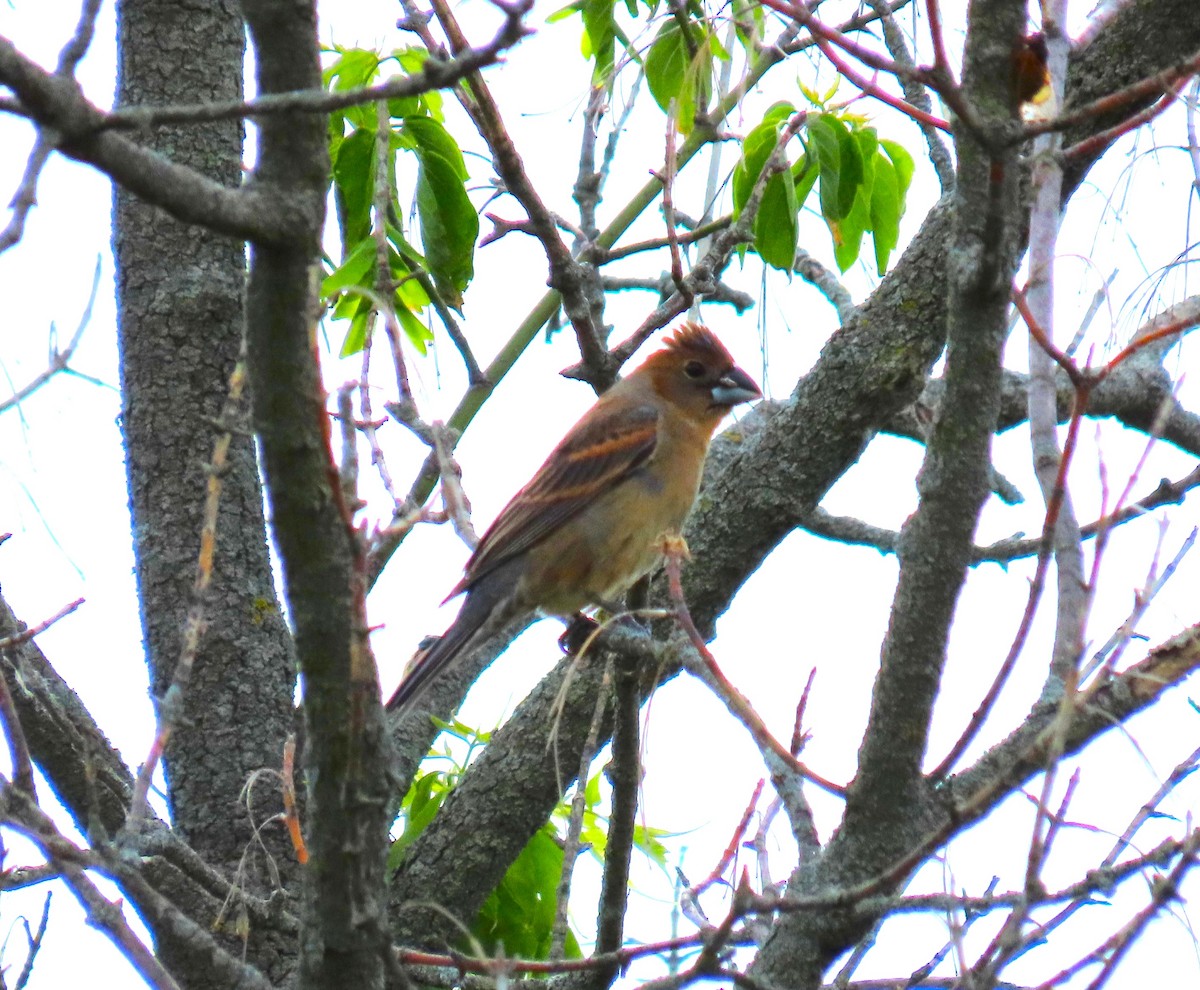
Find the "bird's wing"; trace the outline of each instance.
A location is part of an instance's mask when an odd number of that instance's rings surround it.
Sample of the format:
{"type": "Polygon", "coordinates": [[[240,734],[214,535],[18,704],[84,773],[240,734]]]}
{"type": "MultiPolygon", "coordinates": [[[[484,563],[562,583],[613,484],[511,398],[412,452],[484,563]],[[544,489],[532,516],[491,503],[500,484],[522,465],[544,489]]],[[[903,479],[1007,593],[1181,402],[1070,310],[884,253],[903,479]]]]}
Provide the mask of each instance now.
{"type": "Polygon", "coordinates": [[[612,489],[650,458],[658,441],[658,409],[652,405],[627,406],[582,419],[558,445],[528,484],[517,493],[488,529],[467,565],[464,577],[451,596],[469,588],[484,575],[547,537],[603,494],[612,489]]]}

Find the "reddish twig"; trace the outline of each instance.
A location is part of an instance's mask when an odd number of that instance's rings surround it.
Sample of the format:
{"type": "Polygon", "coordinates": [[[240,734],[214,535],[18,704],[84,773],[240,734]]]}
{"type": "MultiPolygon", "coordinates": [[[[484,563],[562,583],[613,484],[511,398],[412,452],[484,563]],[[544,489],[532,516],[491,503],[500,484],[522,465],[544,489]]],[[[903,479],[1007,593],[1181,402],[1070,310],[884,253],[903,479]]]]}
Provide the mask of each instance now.
{"type": "Polygon", "coordinates": [[[803,3],[790,3],[785,0],[762,0],[765,5],[794,18],[813,33],[816,44],[840,73],[864,91],[919,121],[945,131],[951,130],[948,123],[883,90],[867,81],[832,50],[831,46],[835,46],[874,70],[902,79],[910,79],[935,90],[965,124],[976,130],[975,116],[965,102],[949,71],[940,67],[908,66],[854,42],[843,33],[818,20],[803,3]]]}
{"type": "Polygon", "coordinates": [[[718,864],[709,876],[698,884],[691,887],[687,893],[694,899],[719,880],[733,861],[739,846],[744,840],[752,817],[766,782],[760,778],[740,820],[718,864]]]}
{"type": "Polygon", "coordinates": [[[298,861],[302,866],[308,862],[308,854],[298,813],[294,777],[296,742],[294,734],[289,734],[285,743],[281,768],[281,784],[284,821],[298,861]]]}
{"type": "Polygon", "coordinates": [[[1186,331],[1200,325],[1200,312],[1195,312],[1156,328],[1139,337],[1126,346],[1104,366],[1094,373],[1096,382],[1101,382],[1116,370],[1120,364],[1127,360],[1149,345],[1186,331]]]}
{"type": "Polygon", "coordinates": [[[1040,985],[1038,990],[1044,990],[1061,985],[1086,967],[1097,962],[1103,963],[1100,973],[1088,986],[1088,990],[1098,990],[1108,981],[1117,965],[1148,923],[1170,901],[1177,898],[1179,886],[1186,875],[1196,865],[1200,844],[1200,830],[1191,832],[1184,844],[1178,861],[1167,875],[1156,877],[1152,884],[1149,903],[1120,929],[1084,957],[1040,985]]]}
{"type": "MultiPolygon", "coordinates": [[[[1081,670],[1081,682],[1101,667],[1110,674],[1116,667],[1125,648],[1132,638],[1136,624],[1164,585],[1174,574],[1183,558],[1192,548],[1200,531],[1194,527],[1185,539],[1175,555],[1161,574],[1155,577],[1153,566],[1144,588],[1136,593],[1134,607],[1131,613],[1110,638],[1081,670]]],[[[1200,477],[1200,467],[1192,473],[1200,477]]]]}
{"type": "Polygon", "coordinates": [[[924,111],[905,100],[890,93],[852,68],[845,60],[838,56],[829,43],[818,37],[817,45],[828,60],[832,63],[839,73],[868,95],[902,112],[918,122],[926,124],[947,133],[951,133],[951,126],[947,121],[924,111]]]}
{"type": "Polygon", "coordinates": [[[1069,161],[1075,158],[1086,158],[1109,146],[1115,140],[1156,118],[1172,105],[1188,81],[1189,76],[1182,76],[1155,103],[1112,127],[1099,132],[1064,149],[1061,153],[1063,159],[1069,161]]]}
{"type": "Polygon", "coordinates": [[[1012,298],[1031,335],[1046,354],[1052,358],[1063,370],[1071,382],[1077,389],[1086,384],[1092,384],[1088,375],[1077,366],[1073,360],[1052,342],[1028,305],[1025,290],[1013,286],[1012,298]]]}
{"type": "Polygon", "coordinates": [[[984,723],[1011,673],[1027,639],[1045,583],[1050,556],[1053,535],[1062,501],[1065,496],[1065,479],[1077,445],[1078,433],[1091,391],[1084,380],[1084,386],[1077,389],[1062,456],[1059,463],[1057,476],[1044,521],[1035,575],[1031,583],[1026,605],[1014,640],[999,670],[983,700],[973,714],[964,732],[931,774],[934,780],[946,775],[973,740],[984,723]]]}
{"type": "Polygon", "coordinates": [[[0,638],[0,650],[5,650],[22,644],[31,640],[66,616],[72,613],[84,603],[85,599],[81,598],[66,605],[52,616],[35,625],[12,635],[0,638]]]}
{"type": "MultiPolygon", "coordinates": [[[[3,729],[13,762],[14,786],[37,801],[30,750],[8,684],[7,677],[0,673],[0,719],[3,723],[3,729]]],[[[0,639],[0,653],[29,641],[78,608],[85,600],[81,598],[65,606],[49,618],[20,632],[0,639]]]]}
{"type": "Polygon", "coordinates": [[[664,540],[665,567],[668,578],[670,596],[675,609],[675,617],[687,636],[717,692],[730,712],[745,726],[761,750],[772,754],[791,770],[835,796],[844,797],[845,788],[825,779],[808,768],[776,740],[748,701],[724,675],[696,626],[684,599],[681,578],[681,562],[686,554],[686,546],[681,537],[669,537],[664,540]]]}
{"type": "Polygon", "coordinates": [[[926,7],[930,37],[934,53],[934,62],[933,71],[944,74],[947,84],[955,85],[945,45],[940,12],[938,0],[927,0],[926,7]]]}
{"type": "MultiPolygon", "coordinates": [[[[1200,55],[1196,55],[1185,62],[1162,71],[1115,92],[1099,98],[1077,109],[1047,120],[1028,122],[1016,140],[1023,141],[1043,133],[1065,130],[1076,125],[1086,123],[1097,117],[1117,110],[1137,100],[1158,95],[1171,93],[1180,84],[1200,70],[1200,55]]],[[[1075,153],[1073,148],[1063,154],[1075,153]]]]}
{"type": "Polygon", "coordinates": [[[97,865],[85,851],[81,850],[63,836],[54,823],[31,798],[10,785],[3,788],[4,813],[8,823],[31,839],[58,871],[59,876],[85,909],[88,923],[101,930],[147,983],[160,990],[178,990],[178,984],[162,964],[134,932],[125,918],[121,903],[108,901],[88,875],[87,868],[97,865]]]}
{"type": "Polygon", "coordinates": [[[789,749],[793,756],[798,756],[807,740],[808,736],[803,732],[803,720],[812,687],[815,680],[816,668],[812,667],[803,689],[801,698],[797,706],[789,749]]]}

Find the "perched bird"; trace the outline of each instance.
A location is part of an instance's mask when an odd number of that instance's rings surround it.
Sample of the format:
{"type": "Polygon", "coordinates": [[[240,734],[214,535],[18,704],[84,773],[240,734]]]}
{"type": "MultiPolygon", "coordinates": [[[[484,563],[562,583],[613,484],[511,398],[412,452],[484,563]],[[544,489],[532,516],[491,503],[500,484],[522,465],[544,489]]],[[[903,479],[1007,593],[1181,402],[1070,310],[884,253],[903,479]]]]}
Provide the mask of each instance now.
{"type": "Polygon", "coordinates": [[[1014,90],[1019,104],[1030,104],[1039,105],[1046,102],[1052,95],[1051,82],[1048,63],[1048,49],[1046,39],[1041,31],[1027,36],[1018,45],[1014,52],[1012,73],[1014,90]]]}
{"type": "Polygon", "coordinates": [[[449,630],[424,651],[387,703],[388,710],[412,709],[435,678],[462,655],[520,615],[535,611],[567,617],[588,605],[610,605],[660,560],[659,536],[679,533],[695,498],[710,440],[718,424],[732,407],[762,396],[760,390],[708,328],[687,322],[636,370],[607,390],[562,439],[530,481],[509,502],[484,535],[447,600],[465,592],[466,600],[449,630]]]}

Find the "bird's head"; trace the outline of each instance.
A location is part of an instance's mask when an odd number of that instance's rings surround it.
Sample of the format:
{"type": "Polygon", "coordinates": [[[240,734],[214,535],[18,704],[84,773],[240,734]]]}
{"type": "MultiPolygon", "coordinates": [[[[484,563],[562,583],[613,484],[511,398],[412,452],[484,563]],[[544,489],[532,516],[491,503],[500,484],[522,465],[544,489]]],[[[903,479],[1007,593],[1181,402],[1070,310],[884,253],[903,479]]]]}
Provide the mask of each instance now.
{"type": "Polygon", "coordinates": [[[712,331],[697,323],[684,323],[672,336],[665,339],[665,347],[650,356],[642,367],[651,375],[656,388],[662,396],[679,407],[692,419],[715,426],[732,407],[761,397],[761,391],[752,378],[736,364],[728,351],[712,331]]]}

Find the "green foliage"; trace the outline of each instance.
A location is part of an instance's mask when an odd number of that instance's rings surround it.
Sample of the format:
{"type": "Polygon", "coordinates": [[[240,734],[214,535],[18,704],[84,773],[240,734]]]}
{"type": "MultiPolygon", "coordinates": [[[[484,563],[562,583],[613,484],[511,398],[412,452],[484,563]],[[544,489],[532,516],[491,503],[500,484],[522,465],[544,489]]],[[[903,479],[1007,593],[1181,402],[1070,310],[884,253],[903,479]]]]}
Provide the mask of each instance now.
{"type": "MultiPolygon", "coordinates": [[[[541,960],[548,956],[553,930],[557,893],[563,870],[563,841],[571,811],[569,798],[560,803],[549,822],[534,835],[486,901],[471,928],[471,934],[487,953],[503,950],[507,956],[541,960]]],[[[434,766],[419,775],[401,804],[402,831],[394,841],[388,857],[388,870],[398,868],[407,849],[432,821],[459,780],[474,753],[490,740],[490,734],[477,731],[457,720],[441,725],[440,747],[425,762],[434,766]]],[[[584,811],[580,836],[581,848],[603,861],[607,843],[607,821],[603,813],[606,804],[601,787],[601,774],[595,774],[584,786],[584,811]]],[[[635,828],[634,847],[662,869],[667,870],[667,849],[663,842],[666,832],[640,825],[635,828]]],[[[564,949],[569,958],[580,958],[583,952],[574,933],[568,930],[564,949]]]]}
{"type": "MultiPolygon", "coordinates": [[[[440,93],[388,100],[387,167],[388,216],[375,217],[379,131],[376,104],[348,108],[331,114],[329,136],[334,196],[343,248],[340,265],[332,265],[322,285],[323,298],[336,300],[331,316],[350,321],[341,351],[344,357],[364,347],[372,312],[390,305],[409,340],[423,353],[433,336],[419,314],[429,306],[434,292],[449,306],[461,309],[462,295],[473,277],[474,248],[479,232],[478,215],[465,190],[468,175],[460,148],[445,127],[440,93]],[[416,166],[415,199],[421,251],[406,239],[398,210],[397,159],[398,154],[410,154],[416,166]],[[373,230],[379,221],[384,221],[389,281],[397,287],[388,301],[377,296],[379,248],[373,230]]],[[[424,51],[400,49],[383,58],[377,52],[359,49],[335,49],[337,57],[324,71],[323,80],[331,90],[340,91],[372,85],[390,61],[408,73],[419,71],[427,55],[424,51]]]]}
{"type": "Polygon", "coordinates": [[[439,737],[440,748],[436,749],[427,757],[426,764],[434,763],[437,767],[419,774],[402,801],[400,819],[404,825],[402,833],[393,841],[388,858],[387,868],[394,871],[399,865],[407,849],[435,817],[447,797],[457,784],[475,752],[490,741],[490,733],[478,731],[455,718],[449,722],[437,722],[442,731],[439,737]]]}
{"type": "MultiPolygon", "coordinates": [[[[913,158],[897,143],[880,139],[875,129],[853,115],[822,112],[808,114],[802,134],[806,150],[788,169],[769,178],[754,226],[753,247],[766,263],[785,272],[793,268],[798,232],[798,212],[817,185],[819,210],[831,234],[836,264],[843,273],[858,259],[864,234],[872,234],[877,270],[882,277],[896,245],[913,168],[913,158]]],[[[744,140],[742,157],[735,169],[732,186],[735,217],[741,212],[795,108],[790,103],[776,103],[744,140]]],[[[811,101],[822,106],[834,93],[820,95],[804,90],[811,101]]]]}
{"type": "MultiPolygon", "coordinates": [[[[585,59],[594,61],[592,78],[593,84],[610,87],[615,63],[616,43],[618,39],[628,51],[631,47],[628,38],[617,22],[615,16],[616,0],[576,0],[571,4],[552,13],[547,19],[548,23],[559,21],[578,13],[582,18],[584,30],[581,40],[581,51],[585,59]]],[[[624,0],[630,16],[637,16],[637,0],[624,0]]]]}
{"type": "MultiPolygon", "coordinates": [[[[796,178],[786,169],[771,176],[767,181],[754,224],[754,248],[766,264],[790,272],[794,264],[798,232],[797,213],[802,202],[796,199],[796,178]]],[[[758,179],[775,149],[783,129],[796,108],[789,103],[781,102],[773,105],[766,113],[761,123],[748,134],[743,143],[743,156],[735,167],[732,182],[734,216],[739,216],[747,203],[758,179]]]]}
{"type": "Polygon", "coordinates": [[[658,106],[667,114],[674,103],[678,130],[685,135],[691,130],[697,115],[707,109],[712,93],[714,57],[727,61],[729,56],[709,26],[703,20],[688,20],[685,27],[675,18],[665,22],[645,55],[644,66],[648,87],[658,106]]]}
{"type": "MultiPolygon", "coordinates": [[[[546,825],[536,833],[509,868],[501,882],[482,907],[471,931],[489,954],[502,950],[506,955],[529,959],[548,959],[555,917],[557,889],[562,875],[564,854],[553,825],[546,825]]],[[[582,958],[582,951],[575,934],[568,929],[563,952],[569,958],[582,958]]]]}

